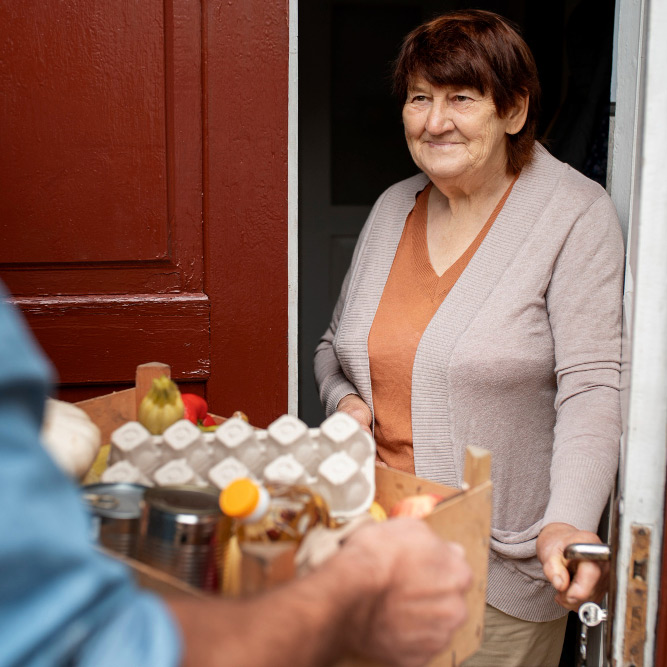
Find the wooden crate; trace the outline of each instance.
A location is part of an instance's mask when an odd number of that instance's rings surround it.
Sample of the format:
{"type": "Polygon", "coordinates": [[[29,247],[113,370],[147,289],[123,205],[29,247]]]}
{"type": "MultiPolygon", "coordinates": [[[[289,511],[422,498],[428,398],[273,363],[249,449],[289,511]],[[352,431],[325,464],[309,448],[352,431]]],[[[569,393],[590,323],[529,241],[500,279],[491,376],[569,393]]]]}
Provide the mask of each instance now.
{"type": "MultiPolygon", "coordinates": [[[[482,638],[485,606],[491,512],[490,454],[484,450],[468,448],[466,461],[464,490],[458,490],[390,469],[376,468],[376,500],[387,509],[404,496],[430,492],[442,494],[446,498],[425,520],[442,538],[462,544],[466,550],[466,555],[473,572],[473,584],[467,595],[468,617],[466,622],[455,634],[448,648],[429,663],[431,667],[455,667],[478,649],[482,638]]],[[[187,594],[198,597],[206,597],[210,595],[187,585],[171,576],[142,563],[115,555],[131,569],[140,585],[161,594],[187,594]]],[[[254,554],[249,563],[251,574],[256,583],[263,575],[271,587],[277,580],[283,581],[295,569],[285,562],[285,551],[277,550],[269,557],[264,553],[264,559],[254,554]]],[[[370,662],[351,657],[340,661],[335,667],[373,667],[370,662]]],[[[261,589],[261,584],[254,583],[254,593],[261,589]]]]}
{"type": "MultiPolygon", "coordinates": [[[[473,584],[467,595],[469,616],[465,624],[455,634],[447,650],[441,654],[430,663],[431,667],[456,666],[476,651],[481,643],[485,610],[492,507],[492,487],[490,479],[491,454],[486,450],[468,446],[466,453],[463,489],[455,489],[388,468],[376,468],[376,500],[387,510],[402,497],[423,493],[436,493],[446,497],[424,520],[441,538],[459,543],[466,549],[466,556],[473,572],[473,584]]],[[[343,667],[352,667],[353,663],[348,661],[343,667]]]]}
{"type": "MultiPolygon", "coordinates": [[[[458,489],[446,486],[389,468],[376,467],[376,501],[387,511],[398,501],[407,496],[428,493],[435,493],[445,497],[424,520],[443,539],[458,542],[465,548],[467,560],[473,572],[473,584],[466,598],[469,613],[467,621],[455,634],[447,650],[432,661],[431,667],[457,666],[478,649],[482,638],[486,596],[492,501],[492,488],[490,480],[491,455],[487,450],[468,446],[466,453],[463,489],[458,489]]],[[[242,554],[242,590],[253,593],[267,590],[288,580],[294,573],[293,561],[294,549],[282,544],[253,546],[242,554]]],[[[370,663],[356,658],[346,658],[335,667],[369,667],[370,663]]]]}
{"type": "MultiPolygon", "coordinates": [[[[490,479],[490,452],[479,448],[469,447],[466,453],[463,490],[449,487],[388,468],[376,467],[376,500],[388,511],[397,501],[406,496],[432,492],[442,495],[445,499],[424,520],[441,538],[461,543],[466,550],[467,559],[473,571],[473,584],[467,596],[469,614],[466,624],[457,631],[448,649],[431,662],[431,667],[456,666],[476,651],[481,643],[484,617],[492,503],[492,489],[490,479]]],[[[100,428],[103,443],[108,443],[112,432],[126,422],[135,420],[139,403],[150,387],[153,379],[162,375],[170,376],[170,368],[166,364],[155,362],[137,366],[136,387],[77,403],[100,428]]],[[[190,587],[169,575],[142,563],[107,552],[125,563],[133,572],[140,585],[160,593],[177,592],[206,597],[205,593],[190,587]]],[[[351,658],[340,662],[336,667],[361,667],[370,663],[351,658]]],[[[213,415],[217,423],[222,423],[226,418],[213,415]]]]}

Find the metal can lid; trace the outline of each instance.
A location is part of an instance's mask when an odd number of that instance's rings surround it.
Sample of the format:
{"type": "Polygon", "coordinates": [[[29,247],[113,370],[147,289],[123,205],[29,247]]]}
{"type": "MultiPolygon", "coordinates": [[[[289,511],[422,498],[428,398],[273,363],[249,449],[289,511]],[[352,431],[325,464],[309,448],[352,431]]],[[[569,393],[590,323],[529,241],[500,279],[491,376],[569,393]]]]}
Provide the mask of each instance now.
{"type": "Polygon", "coordinates": [[[100,517],[120,519],[135,519],[141,516],[144,494],[147,488],[142,485],[126,483],[98,483],[83,486],[81,490],[82,498],[92,512],[100,517]]]}
{"type": "Polygon", "coordinates": [[[218,503],[219,491],[212,487],[203,487],[192,485],[173,485],[175,486],[152,487],[146,490],[144,499],[147,505],[171,514],[184,514],[198,516],[208,516],[222,514],[218,503]]]}

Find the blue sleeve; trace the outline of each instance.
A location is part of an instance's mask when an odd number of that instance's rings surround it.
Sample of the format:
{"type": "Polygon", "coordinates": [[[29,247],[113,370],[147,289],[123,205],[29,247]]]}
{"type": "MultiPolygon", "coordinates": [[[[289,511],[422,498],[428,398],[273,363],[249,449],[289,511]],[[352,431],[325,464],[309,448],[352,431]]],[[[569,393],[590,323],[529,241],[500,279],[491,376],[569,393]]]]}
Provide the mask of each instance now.
{"type": "Polygon", "coordinates": [[[0,284],[0,666],[45,666],[70,665],[166,667],[180,663],[181,639],[176,625],[163,602],[158,597],[136,588],[126,567],[96,552],[89,540],[89,521],[76,487],[56,466],[41,444],[39,435],[45,396],[49,386],[50,369],[16,311],[7,302],[0,284]]]}

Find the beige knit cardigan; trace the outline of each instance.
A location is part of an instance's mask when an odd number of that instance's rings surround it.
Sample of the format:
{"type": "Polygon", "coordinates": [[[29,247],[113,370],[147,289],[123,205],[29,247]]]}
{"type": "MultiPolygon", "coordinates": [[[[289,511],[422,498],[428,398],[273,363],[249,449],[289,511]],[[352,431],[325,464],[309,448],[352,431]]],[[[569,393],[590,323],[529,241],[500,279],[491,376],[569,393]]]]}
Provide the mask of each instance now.
{"type": "MultiPolygon", "coordinates": [[[[549,154],[537,143],[530,163],[525,167],[491,230],[425,330],[417,350],[412,377],[412,422],[416,475],[451,486],[460,486],[466,444],[484,447],[492,452],[493,514],[487,602],[512,616],[533,621],[551,620],[568,613],[554,602],[555,590],[547,583],[536,555],[536,538],[543,524],[561,521],[594,532],[615,480],[621,425],[619,395],[621,310],[624,249],[616,212],[604,189],[549,154]]],[[[357,392],[373,410],[367,343],[370,329],[407,217],[418,193],[429,181],[423,173],[391,186],[378,200],[363,228],[329,328],[315,351],[315,376],[327,415],[333,412],[343,395],[357,392]]]]}

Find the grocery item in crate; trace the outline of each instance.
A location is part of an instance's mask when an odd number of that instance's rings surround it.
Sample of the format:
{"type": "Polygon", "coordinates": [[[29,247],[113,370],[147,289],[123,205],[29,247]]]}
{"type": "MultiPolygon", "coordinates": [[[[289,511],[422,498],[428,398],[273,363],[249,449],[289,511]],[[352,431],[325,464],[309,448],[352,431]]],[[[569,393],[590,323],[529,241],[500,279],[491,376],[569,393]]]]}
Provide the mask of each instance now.
{"type": "Polygon", "coordinates": [[[176,384],[167,375],[163,375],[153,379],[151,387],[140,403],[138,410],[138,420],[151,434],[161,435],[166,429],[177,421],[184,418],[185,408],[180,392],[176,384]]]}
{"type": "Polygon", "coordinates": [[[404,497],[394,504],[389,511],[389,517],[393,518],[403,516],[422,518],[430,514],[440,501],[444,501],[444,495],[433,493],[423,493],[404,497]]]}
{"type": "Polygon", "coordinates": [[[41,434],[42,442],[56,462],[67,474],[76,479],[82,478],[90,468],[99,452],[101,443],[100,433],[99,429],[82,409],[70,403],[54,399],[48,398],[45,405],[45,411],[41,434]]]}
{"type": "Polygon", "coordinates": [[[248,477],[260,482],[307,486],[324,498],[333,519],[350,519],[368,510],[375,495],[375,446],[372,437],[362,429],[356,420],[344,413],[334,413],[317,428],[311,428],[294,416],[284,415],[264,429],[256,429],[240,418],[234,417],[227,420],[213,432],[203,432],[188,420],[179,420],[159,436],[152,436],[139,422],[128,422],[112,433],[109,466],[102,476],[104,482],[125,482],[156,486],[180,484],[212,485],[222,490],[237,478],[248,477]]]}
{"type": "Polygon", "coordinates": [[[170,574],[194,587],[209,591],[218,591],[221,583],[220,570],[223,550],[230,536],[231,521],[221,513],[218,503],[218,491],[209,487],[186,486],[151,487],[145,491],[138,559],[151,566],[170,574]]]}
{"type": "Polygon", "coordinates": [[[234,531],[240,543],[251,542],[271,543],[281,541],[290,541],[299,543],[311,529],[318,525],[328,527],[330,523],[328,508],[321,497],[305,486],[280,484],[268,484],[264,485],[247,478],[240,478],[229,484],[220,494],[220,506],[223,513],[234,520],[234,531]]]}
{"type": "Polygon", "coordinates": [[[144,494],[146,487],[137,484],[119,483],[104,484],[100,483],[82,486],[82,497],[91,512],[92,530],[94,539],[107,548],[128,557],[137,558],[140,530],[140,520],[142,511],[144,494]]]}
{"type": "Polygon", "coordinates": [[[196,394],[188,393],[181,393],[181,398],[184,405],[184,413],[183,417],[194,424],[198,426],[203,430],[217,428],[217,423],[211,414],[208,413],[208,406],[206,400],[202,397],[196,394]]]}

